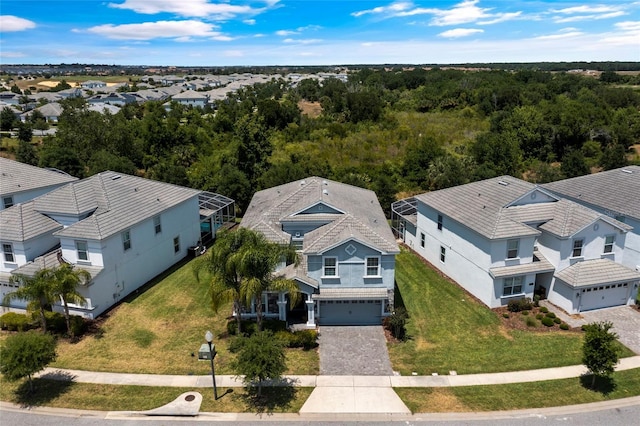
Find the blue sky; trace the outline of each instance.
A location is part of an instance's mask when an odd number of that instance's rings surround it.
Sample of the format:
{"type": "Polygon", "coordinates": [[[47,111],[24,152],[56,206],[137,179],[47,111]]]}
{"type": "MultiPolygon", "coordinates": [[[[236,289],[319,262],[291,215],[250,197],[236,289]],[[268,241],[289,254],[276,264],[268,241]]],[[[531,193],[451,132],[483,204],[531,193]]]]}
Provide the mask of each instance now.
{"type": "Polygon", "coordinates": [[[389,1],[293,0],[81,0],[69,1],[47,0],[2,0],[0,7],[0,64],[88,63],[131,65],[219,66],[230,65],[317,65],[356,64],[575,61],[640,61],[640,1],[591,1],[489,0],[389,1]]]}

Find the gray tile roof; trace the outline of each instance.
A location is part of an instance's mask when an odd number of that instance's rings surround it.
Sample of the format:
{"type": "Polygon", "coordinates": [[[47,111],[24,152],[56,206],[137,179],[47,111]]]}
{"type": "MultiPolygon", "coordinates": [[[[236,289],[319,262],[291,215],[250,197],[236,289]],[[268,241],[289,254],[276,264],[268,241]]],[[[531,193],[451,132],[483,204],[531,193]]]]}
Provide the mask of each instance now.
{"type": "Polygon", "coordinates": [[[628,166],[626,167],[544,184],[543,187],[553,192],[577,201],[600,207],[609,210],[612,216],[622,215],[640,219],[640,166],[628,166]]]}
{"type": "Polygon", "coordinates": [[[326,300],[353,299],[357,300],[368,299],[378,299],[387,298],[390,292],[385,288],[334,288],[320,287],[320,294],[313,294],[312,297],[315,300],[326,300]]]}
{"type": "Polygon", "coordinates": [[[291,264],[282,269],[278,273],[283,275],[287,279],[298,280],[309,285],[314,288],[320,287],[318,281],[308,276],[308,271],[307,256],[300,256],[300,263],[297,265],[291,264]]]}
{"type": "Polygon", "coordinates": [[[133,176],[107,171],[67,185],[35,199],[35,208],[42,213],[80,215],[93,212],[90,216],[56,233],[60,237],[91,239],[100,240],[122,231],[142,221],[198,195],[201,191],[133,176]]]}
{"type": "Polygon", "coordinates": [[[253,197],[240,225],[261,232],[270,240],[286,244],[290,242],[290,235],[282,230],[282,223],[297,220],[325,222],[325,225],[305,235],[303,252],[320,252],[338,243],[342,239],[353,235],[358,237],[360,241],[383,252],[398,253],[399,249],[375,193],[369,190],[318,177],[310,177],[303,180],[295,181],[258,192],[253,197]],[[341,213],[327,212],[320,212],[316,214],[299,214],[319,203],[341,213]]]}
{"type": "Polygon", "coordinates": [[[578,262],[556,273],[555,277],[560,279],[575,288],[584,287],[595,285],[603,285],[628,281],[635,281],[640,280],[640,273],[608,259],[595,259],[578,262]]]}
{"type": "MultiPolygon", "coordinates": [[[[31,262],[29,262],[12,271],[15,274],[20,274],[28,276],[33,276],[38,271],[45,268],[55,268],[63,263],[67,263],[61,257],[61,253],[59,249],[57,249],[36,258],[31,262]]],[[[96,266],[73,265],[74,268],[83,269],[90,273],[91,278],[95,278],[104,268],[96,266]]]]}
{"type": "Polygon", "coordinates": [[[541,253],[537,252],[533,254],[535,260],[531,263],[509,266],[498,267],[490,268],[489,271],[493,278],[501,278],[513,276],[522,275],[533,273],[555,272],[555,268],[541,253]]]}
{"type": "Polygon", "coordinates": [[[63,228],[61,224],[41,214],[34,209],[34,200],[28,202],[15,205],[7,209],[0,211],[0,239],[7,241],[18,241],[23,242],[40,235],[52,233],[63,228]]]}
{"type": "Polygon", "coordinates": [[[510,176],[503,176],[418,195],[415,198],[487,238],[492,239],[498,239],[519,236],[538,235],[540,232],[509,217],[504,211],[504,207],[521,197],[536,187],[535,185],[510,176]]]}
{"type": "Polygon", "coordinates": [[[36,189],[50,187],[60,185],[77,180],[78,179],[65,173],[37,167],[15,161],[0,156],[0,195],[8,195],[36,189]]]}

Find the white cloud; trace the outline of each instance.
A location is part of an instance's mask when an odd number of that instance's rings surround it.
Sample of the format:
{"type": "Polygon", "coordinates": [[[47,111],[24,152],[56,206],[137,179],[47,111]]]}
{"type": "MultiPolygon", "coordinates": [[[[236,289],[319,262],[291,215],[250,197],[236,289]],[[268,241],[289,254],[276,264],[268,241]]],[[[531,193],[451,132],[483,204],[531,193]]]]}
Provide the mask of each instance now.
{"type": "Polygon", "coordinates": [[[552,9],[553,13],[567,14],[584,13],[606,13],[619,10],[619,8],[614,6],[605,5],[601,5],[593,6],[581,5],[583,6],[577,6],[560,9],[552,9]]]}
{"type": "Polygon", "coordinates": [[[523,12],[499,13],[491,13],[492,8],[481,8],[477,6],[480,0],[464,0],[449,9],[430,8],[416,7],[413,3],[401,2],[393,3],[390,5],[352,13],[352,16],[358,17],[368,14],[385,15],[386,18],[395,17],[406,17],[424,15],[434,15],[429,25],[438,26],[450,26],[478,22],[479,24],[488,25],[502,22],[514,19],[520,17],[523,12]]]}
{"type": "Polygon", "coordinates": [[[296,39],[288,38],[283,40],[284,43],[293,44],[314,44],[322,42],[322,40],[320,39],[296,39]]]}
{"type": "MultiPolygon", "coordinates": [[[[174,38],[183,41],[191,37],[208,37],[212,38],[221,37],[221,33],[214,31],[215,27],[214,25],[194,20],[186,20],[182,21],[165,21],[149,22],[137,24],[126,24],[120,25],[106,24],[92,27],[86,30],[87,32],[103,36],[111,39],[134,40],[147,40],[159,38],[174,38]]],[[[74,30],[77,32],[83,32],[79,30],[74,30]]]]}
{"type": "Polygon", "coordinates": [[[563,23],[585,21],[590,21],[604,19],[610,19],[628,14],[628,13],[623,6],[601,5],[586,5],[576,6],[559,9],[552,9],[547,13],[555,15],[552,18],[553,22],[558,23],[563,23]]]}
{"type": "Polygon", "coordinates": [[[0,27],[2,30],[2,32],[12,32],[23,31],[35,28],[36,24],[32,21],[26,19],[11,15],[0,15],[0,27]]]}
{"type": "Polygon", "coordinates": [[[440,37],[447,38],[454,38],[467,37],[467,36],[484,32],[484,30],[480,29],[461,28],[458,28],[446,31],[445,31],[437,35],[440,37]]]}
{"type": "Polygon", "coordinates": [[[287,36],[299,34],[298,32],[289,30],[279,30],[275,32],[276,35],[284,37],[288,37],[287,36]]]}
{"type": "Polygon", "coordinates": [[[254,19],[245,19],[247,20],[243,20],[242,22],[248,25],[254,25],[256,24],[256,20],[254,19]]]}
{"type": "Polygon", "coordinates": [[[554,34],[547,35],[535,37],[534,39],[539,40],[558,40],[563,39],[574,38],[580,36],[581,36],[585,33],[579,31],[573,30],[575,31],[564,31],[554,34]]]}
{"type": "Polygon", "coordinates": [[[316,31],[322,28],[321,26],[315,25],[309,25],[305,26],[299,27],[294,30],[279,30],[274,33],[277,35],[283,37],[287,37],[293,35],[298,35],[306,31],[316,31]]]}
{"type": "MultiPolygon", "coordinates": [[[[126,0],[122,3],[109,3],[109,6],[113,8],[132,10],[138,13],[143,14],[171,13],[186,17],[217,17],[221,19],[230,18],[242,14],[247,14],[258,13],[262,10],[252,8],[249,6],[236,6],[226,2],[212,3],[207,0],[126,0]]],[[[267,2],[267,5],[276,3],[278,2],[267,2]]]]}
{"type": "Polygon", "coordinates": [[[557,16],[552,19],[556,23],[563,23],[585,21],[590,21],[604,19],[609,19],[620,16],[626,15],[627,13],[623,11],[617,11],[604,14],[579,15],[567,17],[561,17],[557,16]]]}
{"type": "Polygon", "coordinates": [[[0,56],[2,57],[9,58],[21,58],[26,56],[27,55],[22,52],[6,51],[3,51],[0,56]]]}

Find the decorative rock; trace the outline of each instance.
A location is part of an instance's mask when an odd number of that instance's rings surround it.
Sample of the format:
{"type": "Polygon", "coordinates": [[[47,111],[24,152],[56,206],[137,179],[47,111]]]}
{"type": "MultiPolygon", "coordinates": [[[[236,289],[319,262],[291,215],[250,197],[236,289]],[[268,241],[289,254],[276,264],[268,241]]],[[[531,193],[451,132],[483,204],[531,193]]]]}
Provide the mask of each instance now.
{"type": "Polygon", "coordinates": [[[201,394],[197,392],[187,392],[182,394],[173,401],[161,407],[143,412],[141,414],[149,416],[196,416],[199,414],[200,408],[203,398],[201,394]]]}

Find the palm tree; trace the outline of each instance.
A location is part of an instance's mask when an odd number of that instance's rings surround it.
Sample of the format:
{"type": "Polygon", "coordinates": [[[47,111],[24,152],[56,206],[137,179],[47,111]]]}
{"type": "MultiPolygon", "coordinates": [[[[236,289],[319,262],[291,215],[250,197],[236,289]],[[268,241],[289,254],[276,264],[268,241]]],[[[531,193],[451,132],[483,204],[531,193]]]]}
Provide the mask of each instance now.
{"type": "Polygon", "coordinates": [[[21,274],[14,274],[9,278],[10,283],[19,285],[18,289],[5,295],[3,299],[3,304],[8,304],[10,301],[18,299],[28,301],[27,310],[32,311],[39,310],[41,324],[43,333],[46,333],[47,327],[45,312],[50,305],[54,303],[55,299],[53,292],[53,270],[44,268],[39,270],[32,276],[21,274]]]}
{"type": "Polygon", "coordinates": [[[72,333],[70,321],[70,317],[68,303],[79,304],[84,304],[87,300],[78,292],[77,285],[86,285],[91,279],[90,273],[86,270],[74,268],[71,264],[61,264],[59,267],[53,270],[53,296],[62,300],[68,335],[72,333]]]}
{"type": "Polygon", "coordinates": [[[257,234],[253,245],[242,251],[240,264],[241,272],[245,278],[241,283],[241,294],[246,304],[256,301],[256,314],[258,331],[262,330],[263,309],[262,298],[263,292],[270,291],[289,292],[291,304],[296,304],[300,296],[299,289],[295,281],[287,279],[273,273],[277,267],[284,259],[287,264],[298,262],[298,257],[294,248],[290,246],[285,246],[270,242],[261,234],[257,234]]]}

